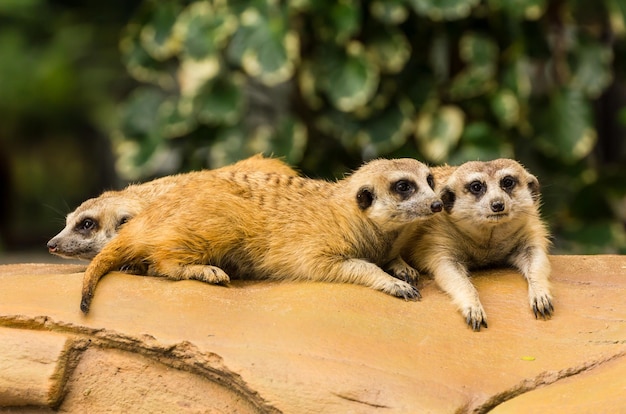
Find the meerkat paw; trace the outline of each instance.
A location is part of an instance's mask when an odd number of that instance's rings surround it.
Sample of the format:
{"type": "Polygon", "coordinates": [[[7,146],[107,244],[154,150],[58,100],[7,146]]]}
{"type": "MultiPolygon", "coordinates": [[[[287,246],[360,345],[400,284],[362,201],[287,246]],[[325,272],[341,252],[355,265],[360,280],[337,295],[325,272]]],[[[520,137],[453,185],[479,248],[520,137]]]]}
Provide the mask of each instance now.
{"type": "Polygon", "coordinates": [[[391,295],[408,300],[421,300],[421,295],[418,289],[414,286],[404,281],[395,279],[391,282],[383,291],[391,295]]]}
{"type": "Polygon", "coordinates": [[[415,269],[406,263],[402,258],[398,257],[387,264],[386,269],[390,274],[396,278],[406,282],[412,285],[416,285],[419,277],[419,272],[415,269]]]}
{"type": "Polygon", "coordinates": [[[187,272],[189,276],[188,278],[212,284],[225,284],[231,281],[229,277],[221,268],[215,266],[207,265],[195,265],[187,267],[187,272]]]}
{"type": "Polygon", "coordinates": [[[540,315],[544,320],[550,319],[554,312],[554,308],[550,294],[546,292],[541,293],[531,293],[529,296],[530,301],[530,305],[533,311],[534,315],[537,320],[540,315]]]}
{"type": "Polygon", "coordinates": [[[470,306],[465,308],[462,312],[468,326],[472,328],[476,332],[480,331],[482,325],[486,328],[488,327],[485,311],[480,303],[470,306]]]}

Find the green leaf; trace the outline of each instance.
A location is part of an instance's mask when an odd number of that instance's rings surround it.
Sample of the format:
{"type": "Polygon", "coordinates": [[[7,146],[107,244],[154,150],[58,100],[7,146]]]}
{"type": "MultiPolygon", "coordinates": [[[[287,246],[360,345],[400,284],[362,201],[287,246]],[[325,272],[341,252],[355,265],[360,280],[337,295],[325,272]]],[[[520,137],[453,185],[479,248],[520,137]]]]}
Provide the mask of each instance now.
{"type": "Polygon", "coordinates": [[[339,44],[343,44],[350,40],[360,29],[360,24],[362,20],[362,16],[360,2],[348,0],[331,3],[329,14],[330,21],[329,22],[332,27],[332,33],[335,41],[339,44]]]}
{"type": "Polygon", "coordinates": [[[158,60],[163,60],[175,54],[177,51],[178,42],[172,37],[173,27],[181,8],[177,2],[171,1],[166,1],[154,4],[155,9],[152,12],[148,22],[143,25],[140,35],[141,43],[144,49],[153,57],[158,60]]]}
{"type": "Polygon", "coordinates": [[[175,30],[176,36],[182,43],[182,52],[185,58],[197,60],[215,59],[214,55],[220,52],[225,47],[226,43],[237,28],[237,21],[235,16],[228,14],[220,9],[212,6],[209,2],[203,1],[190,4],[180,15],[176,23],[175,30]]]}
{"type": "Polygon", "coordinates": [[[516,125],[520,117],[520,105],[516,95],[511,91],[507,89],[500,89],[490,98],[490,103],[491,109],[501,125],[506,128],[516,125]]]}
{"type": "Polygon", "coordinates": [[[230,77],[232,78],[221,77],[207,84],[195,97],[193,101],[193,105],[199,121],[206,124],[231,124],[240,121],[244,105],[243,90],[243,80],[239,77],[230,77]]]}
{"type": "Polygon", "coordinates": [[[177,138],[189,134],[197,125],[194,119],[186,108],[186,107],[190,105],[185,102],[185,98],[180,99],[170,98],[166,100],[158,107],[157,118],[160,134],[165,138],[177,138]]]}
{"type": "Polygon", "coordinates": [[[270,86],[286,81],[292,77],[299,59],[299,39],[296,33],[288,30],[287,20],[281,12],[268,18],[254,11],[250,11],[246,19],[242,18],[241,24],[230,42],[228,49],[228,56],[231,61],[242,66],[246,73],[253,77],[257,78],[263,83],[270,86]]]}
{"type": "Polygon", "coordinates": [[[478,4],[480,0],[406,0],[412,6],[416,13],[426,16],[435,21],[448,20],[457,20],[467,17],[471,12],[472,8],[478,4]]]}
{"type": "Polygon", "coordinates": [[[538,139],[538,145],[546,154],[557,157],[566,162],[572,163],[585,157],[592,151],[597,139],[597,134],[591,123],[591,109],[588,101],[580,90],[566,89],[555,92],[550,98],[549,107],[541,113],[539,124],[541,128],[538,139]]]}
{"type": "Polygon", "coordinates": [[[488,68],[495,72],[495,67],[497,63],[498,55],[498,47],[496,43],[492,38],[482,35],[470,32],[463,35],[459,42],[459,53],[462,60],[470,65],[488,68]]]}
{"type": "Polygon", "coordinates": [[[443,106],[436,106],[431,109],[427,109],[420,114],[417,120],[415,134],[418,147],[423,155],[432,162],[441,162],[445,160],[451,151],[457,144],[464,129],[465,115],[459,107],[452,105],[447,105],[443,106]]]}
{"type": "Polygon", "coordinates": [[[155,88],[148,87],[144,87],[135,90],[123,106],[121,111],[120,126],[122,134],[127,137],[141,140],[150,135],[156,128],[158,118],[157,113],[160,106],[165,101],[166,97],[161,91],[155,88]]]}
{"type": "Polygon", "coordinates": [[[122,56],[122,60],[131,76],[140,81],[151,83],[158,85],[164,89],[174,89],[176,82],[167,69],[167,64],[158,60],[153,57],[141,46],[138,35],[139,26],[131,24],[123,36],[120,42],[120,48],[122,56]]]}
{"type": "Polygon", "coordinates": [[[609,86],[613,78],[612,73],[613,54],[610,47],[596,43],[581,45],[576,49],[577,64],[575,65],[573,75],[570,83],[572,88],[580,89],[590,98],[598,98],[601,93],[609,86]]]}
{"type": "Polygon", "coordinates": [[[394,74],[400,72],[405,66],[411,55],[411,47],[408,41],[402,32],[392,27],[388,28],[382,28],[374,32],[372,36],[367,39],[366,48],[372,62],[377,65],[382,73],[387,73],[394,74]]]}
{"type": "Polygon", "coordinates": [[[477,66],[470,66],[456,75],[451,84],[448,91],[450,98],[455,101],[471,98],[482,95],[494,89],[497,85],[493,72],[488,68],[477,66]]]}
{"type": "Polygon", "coordinates": [[[466,126],[460,139],[458,147],[448,158],[448,162],[453,165],[459,165],[464,162],[474,160],[485,160],[501,158],[512,158],[514,155],[514,151],[510,142],[507,138],[501,131],[495,130],[492,126],[485,122],[474,122],[466,126]]]}
{"type": "Polygon", "coordinates": [[[376,66],[371,63],[365,54],[361,44],[354,42],[348,45],[348,53],[340,50],[336,53],[328,53],[319,60],[321,64],[321,71],[317,78],[321,88],[327,95],[334,107],[345,112],[351,112],[368,103],[374,94],[379,83],[379,74],[376,66]]]}
{"type": "Polygon", "coordinates": [[[403,101],[392,105],[383,112],[366,120],[357,135],[357,138],[360,146],[369,158],[387,154],[399,148],[405,144],[408,136],[412,133],[412,124],[411,120],[414,114],[414,110],[411,104],[407,101],[403,101]]]}
{"type": "Polygon", "coordinates": [[[398,25],[404,22],[407,18],[409,13],[404,4],[404,0],[375,0],[370,3],[370,7],[369,9],[372,16],[383,23],[390,25],[398,25]]]}
{"type": "Polygon", "coordinates": [[[544,14],[546,7],[546,0],[488,0],[488,4],[491,10],[496,11],[500,10],[507,15],[517,19],[537,20],[544,14]]]}

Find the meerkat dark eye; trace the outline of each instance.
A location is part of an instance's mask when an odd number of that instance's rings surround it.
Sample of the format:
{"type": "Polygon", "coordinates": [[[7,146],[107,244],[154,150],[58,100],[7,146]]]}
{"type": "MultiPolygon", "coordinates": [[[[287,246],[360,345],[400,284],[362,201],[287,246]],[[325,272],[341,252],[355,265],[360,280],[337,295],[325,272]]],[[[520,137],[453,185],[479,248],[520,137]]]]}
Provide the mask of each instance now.
{"type": "Polygon", "coordinates": [[[500,185],[502,189],[506,190],[510,190],[514,188],[517,182],[515,178],[508,176],[506,176],[501,180],[500,185]]]}
{"type": "Polygon", "coordinates": [[[415,186],[411,181],[405,180],[399,180],[393,184],[393,191],[394,191],[400,195],[405,197],[409,195],[415,191],[415,186]]]}
{"type": "Polygon", "coordinates": [[[97,224],[95,220],[89,218],[85,218],[87,219],[83,219],[76,227],[76,231],[88,231],[93,230],[96,226],[97,224]]]}
{"type": "Polygon", "coordinates": [[[435,185],[434,178],[432,174],[427,176],[427,182],[431,189],[434,189],[435,185]]]}
{"type": "Polygon", "coordinates": [[[470,183],[468,187],[471,193],[476,195],[481,193],[484,189],[484,185],[482,182],[478,181],[473,181],[475,182],[470,183]]]}
{"type": "Polygon", "coordinates": [[[116,229],[118,229],[123,225],[127,223],[131,218],[130,216],[124,216],[120,218],[116,227],[116,229]]]}

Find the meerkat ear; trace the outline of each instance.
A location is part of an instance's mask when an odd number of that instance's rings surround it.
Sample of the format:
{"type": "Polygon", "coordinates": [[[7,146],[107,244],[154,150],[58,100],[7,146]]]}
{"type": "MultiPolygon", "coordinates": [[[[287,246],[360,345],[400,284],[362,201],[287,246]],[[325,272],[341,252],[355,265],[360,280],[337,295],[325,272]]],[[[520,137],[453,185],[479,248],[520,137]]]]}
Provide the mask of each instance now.
{"type": "Polygon", "coordinates": [[[441,199],[442,201],[444,206],[444,210],[448,213],[450,213],[454,205],[456,197],[455,193],[448,187],[446,185],[441,192],[441,199]]]}
{"type": "Polygon", "coordinates": [[[539,201],[540,197],[540,185],[538,179],[533,175],[529,175],[528,180],[528,188],[531,194],[531,196],[534,202],[535,202],[539,201]]]}
{"type": "Polygon", "coordinates": [[[366,187],[361,187],[357,193],[356,198],[358,206],[361,210],[365,210],[370,207],[373,203],[374,199],[374,195],[370,188],[366,187]]]}

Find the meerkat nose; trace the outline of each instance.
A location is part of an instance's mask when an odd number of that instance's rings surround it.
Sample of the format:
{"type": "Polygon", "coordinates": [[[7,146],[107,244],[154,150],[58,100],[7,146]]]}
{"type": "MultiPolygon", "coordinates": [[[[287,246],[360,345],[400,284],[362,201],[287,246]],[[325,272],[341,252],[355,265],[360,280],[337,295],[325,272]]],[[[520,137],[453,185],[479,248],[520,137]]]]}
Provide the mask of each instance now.
{"type": "Polygon", "coordinates": [[[58,247],[57,242],[52,239],[47,244],[48,249],[52,252],[56,251],[58,247]]]}
{"type": "Polygon", "coordinates": [[[501,212],[504,210],[505,206],[503,202],[501,201],[493,201],[491,204],[491,210],[494,212],[501,212]]]}
{"type": "Polygon", "coordinates": [[[430,207],[433,213],[440,212],[443,210],[443,203],[439,200],[437,200],[432,203],[430,207]]]}

